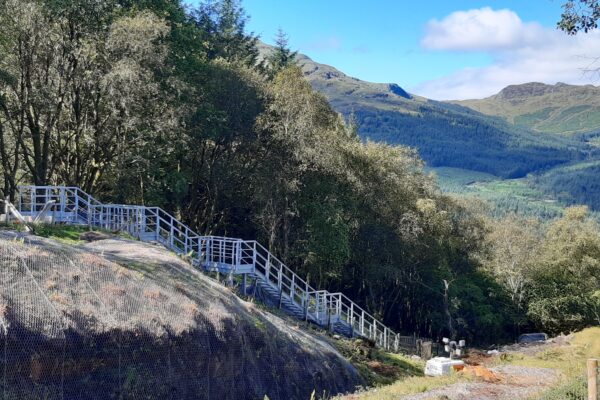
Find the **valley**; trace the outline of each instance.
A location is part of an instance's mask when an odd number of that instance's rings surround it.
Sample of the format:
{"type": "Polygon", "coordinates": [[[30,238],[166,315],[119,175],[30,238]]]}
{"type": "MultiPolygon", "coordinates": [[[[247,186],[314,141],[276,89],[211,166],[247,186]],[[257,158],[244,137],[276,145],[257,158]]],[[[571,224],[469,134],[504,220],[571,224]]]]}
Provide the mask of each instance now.
{"type": "MultiPolygon", "coordinates": [[[[325,95],[335,110],[356,123],[358,133],[361,139],[409,146],[415,148],[431,170],[435,172],[442,192],[479,198],[487,202],[492,216],[513,213],[550,219],[560,216],[564,207],[575,204],[585,204],[593,211],[600,210],[600,184],[596,183],[599,171],[600,151],[600,99],[600,88],[591,85],[579,86],[562,84],[550,85],[535,83],[509,86],[496,95],[482,100],[439,102],[409,93],[396,84],[371,83],[351,77],[333,67],[319,63],[300,53],[296,61],[315,90],[325,95]]],[[[259,48],[263,56],[272,51],[272,47],[261,43],[259,48]]]]}

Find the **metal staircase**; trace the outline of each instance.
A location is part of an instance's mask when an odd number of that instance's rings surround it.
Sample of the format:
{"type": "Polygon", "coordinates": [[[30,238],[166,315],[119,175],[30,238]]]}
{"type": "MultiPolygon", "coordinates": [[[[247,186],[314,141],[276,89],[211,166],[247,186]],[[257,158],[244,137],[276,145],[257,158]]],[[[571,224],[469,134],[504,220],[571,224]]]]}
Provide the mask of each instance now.
{"type": "Polygon", "coordinates": [[[207,271],[218,271],[232,276],[241,275],[244,283],[242,287],[245,292],[249,289],[266,302],[280,308],[299,319],[312,322],[322,327],[349,337],[364,337],[372,340],[380,347],[388,351],[398,351],[401,337],[376,319],[341,293],[333,293],[313,288],[258,242],[232,238],[199,235],[161,208],[129,205],[103,204],[77,187],[55,186],[19,186],[17,208],[23,216],[35,217],[51,201],[56,202],[50,214],[54,223],[85,225],[109,230],[126,232],[144,242],[158,242],[176,253],[188,256],[193,265],[207,271]]]}

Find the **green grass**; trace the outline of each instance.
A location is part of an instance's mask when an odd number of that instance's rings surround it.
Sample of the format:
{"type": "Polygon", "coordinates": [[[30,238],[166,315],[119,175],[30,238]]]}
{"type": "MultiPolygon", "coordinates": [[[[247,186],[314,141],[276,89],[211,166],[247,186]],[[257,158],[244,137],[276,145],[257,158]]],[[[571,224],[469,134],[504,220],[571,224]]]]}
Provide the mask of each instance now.
{"type": "MultiPolygon", "coordinates": [[[[400,379],[392,384],[374,389],[362,391],[352,395],[347,399],[358,400],[396,400],[401,396],[425,392],[442,387],[451,385],[460,381],[468,380],[467,377],[456,374],[452,374],[438,377],[418,376],[413,376],[400,379]]],[[[338,399],[344,399],[343,396],[338,399]]]]}
{"type": "Polygon", "coordinates": [[[579,132],[586,132],[596,130],[600,127],[600,102],[598,94],[600,90],[596,88],[577,86],[554,86],[542,94],[532,95],[525,90],[517,97],[518,101],[508,100],[501,96],[478,100],[469,100],[458,103],[488,115],[499,116],[516,125],[527,127],[542,133],[569,135],[579,132]]]}
{"type": "Polygon", "coordinates": [[[510,357],[501,357],[499,363],[504,364],[555,369],[561,373],[561,379],[554,387],[540,394],[536,399],[545,400],[575,400],[584,399],[584,397],[578,397],[585,387],[585,381],[581,382],[586,372],[586,359],[600,357],[600,326],[586,329],[575,334],[569,346],[560,347],[543,350],[531,356],[527,355],[518,355],[510,357]]]}
{"type": "MultiPolygon", "coordinates": [[[[565,208],[573,204],[587,204],[593,210],[598,209],[599,202],[597,198],[598,188],[596,177],[600,161],[593,160],[557,166],[541,174],[518,179],[504,179],[488,174],[456,168],[432,168],[428,170],[435,174],[440,189],[445,193],[462,198],[483,200],[488,206],[490,216],[500,217],[509,213],[515,213],[523,216],[539,218],[544,221],[554,219],[562,216],[565,208]]],[[[600,212],[591,212],[592,217],[600,221],[600,212]]]]}
{"type": "Polygon", "coordinates": [[[39,236],[53,239],[68,244],[77,244],[81,242],[80,235],[90,230],[87,226],[64,225],[57,225],[43,224],[35,226],[35,234],[39,236]]]}
{"type": "Polygon", "coordinates": [[[552,112],[558,108],[555,107],[547,107],[538,111],[531,113],[519,115],[514,117],[514,123],[518,125],[533,126],[549,118],[552,112]]]}
{"type": "Polygon", "coordinates": [[[126,232],[112,232],[107,230],[95,228],[91,229],[87,226],[59,224],[42,224],[36,225],[34,231],[35,235],[52,239],[68,244],[79,244],[83,242],[80,236],[84,233],[92,231],[104,233],[112,236],[116,236],[132,240],[137,240],[126,232]]]}
{"type": "Polygon", "coordinates": [[[332,342],[344,357],[350,361],[357,369],[369,387],[378,387],[391,384],[400,379],[416,376],[422,376],[425,363],[421,360],[414,360],[407,356],[402,354],[389,353],[375,347],[367,341],[359,339],[357,340],[339,339],[332,342]]]}
{"type": "Polygon", "coordinates": [[[434,173],[438,183],[443,191],[449,191],[454,188],[458,188],[478,182],[486,182],[500,179],[496,176],[491,174],[475,171],[457,168],[447,167],[438,167],[436,168],[427,168],[427,171],[434,173]]]}
{"type": "MultiPolygon", "coordinates": [[[[534,397],[540,400],[579,400],[585,397],[578,397],[584,388],[585,382],[581,380],[585,371],[586,359],[593,357],[600,357],[600,327],[593,327],[576,333],[570,345],[543,350],[533,355],[518,354],[509,354],[498,359],[495,365],[513,365],[529,367],[548,368],[554,369],[560,372],[561,378],[554,387],[534,397]]],[[[404,395],[419,393],[451,385],[460,381],[465,381],[471,378],[461,374],[455,374],[438,377],[426,377],[420,372],[413,375],[400,377],[395,383],[354,394],[346,398],[354,400],[394,400],[404,395]]]]}
{"type": "Polygon", "coordinates": [[[520,215],[540,217],[545,220],[560,217],[563,213],[565,205],[534,187],[528,178],[512,179],[504,179],[488,174],[456,168],[434,168],[430,170],[435,173],[440,189],[448,194],[469,199],[481,199],[489,205],[489,213],[493,216],[501,216],[513,212],[520,215]]]}

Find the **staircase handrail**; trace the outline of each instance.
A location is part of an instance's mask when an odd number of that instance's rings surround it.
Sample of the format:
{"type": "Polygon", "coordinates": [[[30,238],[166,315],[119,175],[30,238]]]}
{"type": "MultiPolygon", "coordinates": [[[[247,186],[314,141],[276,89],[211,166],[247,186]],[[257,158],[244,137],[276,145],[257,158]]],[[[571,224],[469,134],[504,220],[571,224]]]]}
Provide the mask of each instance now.
{"type": "MultiPolygon", "coordinates": [[[[390,347],[389,336],[397,339],[398,335],[361,307],[341,292],[331,293],[326,290],[318,290],[309,284],[308,279],[303,279],[270,251],[256,240],[245,240],[238,238],[200,235],[188,226],[160,207],[118,204],[104,204],[79,188],[74,186],[46,186],[24,185],[19,187],[19,196],[23,189],[35,192],[41,190],[59,190],[59,194],[68,191],[75,193],[76,207],[79,207],[78,199],[82,199],[87,209],[87,213],[101,219],[91,221],[88,216],[88,223],[96,222],[101,224],[103,218],[108,218],[115,215],[110,212],[119,211],[140,211],[152,213],[156,218],[156,232],[157,238],[165,230],[172,248],[182,249],[174,244],[174,240],[183,245],[185,251],[196,251],[195,258],[199,260],[202,256],[203,244],[205,253],[212,253],[207,244],[219,243],[221,252],[230,250],[223,246],[231,245],[230,253],[226,254],[227,257],[231,256],[236,266],[244,260],[251,259],[255,272],[260,266],[260,273],[265,276],[269,284],[276,284],[281,292],[281,296],[286,295],[298,306],[307,307],[310,301],[318,302],[318,294],[325,299],[327,308],[334,304],[336,310],[334,316],[343,320],[350,325],[353,333],[356,329],[359,334],[371,338],[386,349],[390,347]],[[161,227],[162,221],[168,229],[161,227]],[[173,237],[177,233],[181,238],[173,237]],[[369,327],[367,335],[365,326],[369,327]],[[273,283],[272,278],[277,281],[273,283]],[[273,274],[274,269],[277,273],[273,274]]],[[[132,222],[124,219],[123,224],[129,224],[126,228],[132,229],[132,222]]],[[[32,199],[41,195],[33,194],[32,199]]],[[[327,313],[331,315],[328,308],[327,313]]]]}

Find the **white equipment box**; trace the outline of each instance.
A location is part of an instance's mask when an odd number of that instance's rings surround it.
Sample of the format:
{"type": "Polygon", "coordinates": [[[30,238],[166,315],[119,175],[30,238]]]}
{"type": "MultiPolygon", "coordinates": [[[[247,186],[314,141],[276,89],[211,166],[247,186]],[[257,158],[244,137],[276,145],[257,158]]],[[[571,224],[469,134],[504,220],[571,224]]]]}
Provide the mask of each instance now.
{"type": "Polygon", "coordinates": [[[448,375],[454,370],[459,370],[464,368],[464,362],[460,360],[453,360],[449,358],[443,357],[436,357],[427,361],[425,369],[425,375],[430,376],[435,376],[448,375]]]}

